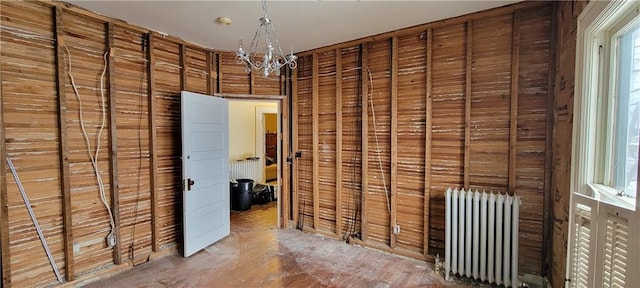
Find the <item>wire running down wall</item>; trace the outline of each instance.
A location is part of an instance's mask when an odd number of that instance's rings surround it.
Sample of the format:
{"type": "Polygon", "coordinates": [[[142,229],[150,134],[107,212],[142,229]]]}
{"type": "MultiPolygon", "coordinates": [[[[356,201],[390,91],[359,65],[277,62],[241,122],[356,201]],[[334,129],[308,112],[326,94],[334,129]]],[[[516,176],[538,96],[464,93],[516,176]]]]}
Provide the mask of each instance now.
{"type": "Polygon", "coordinates": [[[421,259],[428,259],[444,252],[444,192],[448,186],[516,194],[523,198],[520,226],[520,265],[522,273],[546,275],[548,267],[549,218],[551,195],[548,174],[551,130],[549,104],[552,98],[552,28],[553,3],[526,2],[396,31],[301,53],[294,95],[294,115],[298,120],[294,138],[302,155],[296,163],[298,202],[298,220],[306,230],[340,239],[350,234],[350,241],[386,251],[421,259]]]}

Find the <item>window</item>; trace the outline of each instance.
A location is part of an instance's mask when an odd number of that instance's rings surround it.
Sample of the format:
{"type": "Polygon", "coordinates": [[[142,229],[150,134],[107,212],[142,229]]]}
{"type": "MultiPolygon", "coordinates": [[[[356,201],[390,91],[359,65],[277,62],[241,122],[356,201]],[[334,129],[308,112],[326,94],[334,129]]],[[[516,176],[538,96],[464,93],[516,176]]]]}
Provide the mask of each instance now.
{"type": "Polygon", "coordinates": [[[639,121],[640,115],[640,26],[636,23],[633,27],[615,38],[615,42],[618,56],[616,60],[618,78],[616,82],[616,124],[614,142],[614,154],[613,161],[615,165],[613,172],[613,187],[622,194],[635,198],[637,190],[639,141],[640,129],[639,121]]]}
{"type": "Polygon", "coordinates": [[[615,13],[611,13],[591,27],[590,33],[585,33],[585,52],[591,63],[585,63],[586,81],[582,82],[583,88],[583,109],[588,110],[583,115],[583,127],[576,127],[581,131],[579,139],[584,143],[579,163],[575,168],[585,170],[578,182],[586,185],[576,191],[628,209],[635,210],[637,189],[640,130],[639,122],[640,114],[640,18],[637,7],[630,9],[626,8],[615,13]]]}
{"type": "Polygon", "coordinates": [[[640,282],[640,256],[640,245],[631,243],[640,243],[640,209],[638,193],[638,168],[640,133],[640,1],[591,1],[578,19],[578,40],[576,60],[576,78],[574,100],[574,128],[571,182],[572,189],[569,224],[569,248],[566,287],[624,287],[640,282]]]}

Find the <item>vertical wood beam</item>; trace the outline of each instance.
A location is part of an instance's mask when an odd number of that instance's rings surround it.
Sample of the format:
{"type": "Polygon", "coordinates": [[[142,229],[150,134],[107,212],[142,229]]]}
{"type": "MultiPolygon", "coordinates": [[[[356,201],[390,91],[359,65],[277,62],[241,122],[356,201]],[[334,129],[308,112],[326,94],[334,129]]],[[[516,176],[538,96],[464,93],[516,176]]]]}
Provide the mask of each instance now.
{"type": "Polygon", "coordinates": [[[390,221],[389,225],[390,231],[390,247],[396,247],[397,236],[394,232],[394,228],[397,224],[397,209],[396,205],[397,191],[397,169],[398,153],[397,149],[398,113],[398,85],[399,55],[398,51],[399,47],[397,36],[393,36],[391,40],[392,44],[391,50],[391,89],[390,93],[391,99],[391,114],[390,147],[391,152],[390,191],[390,221]]]}
{"type": "Polygon", "coordinates": [[[472,84],[472,43],[473,37],[472,33],[473,23],[471,19],[466,22],[466,77],[465,100],[465,123],[464,168],[464,188],[469,190],[470,166],[470,156],[471,134],[471,100],[472,92],[471,94],[472,84]]]}
{"type": "Polygon", "coordinates": [[[368,233],[367,229],[368,223],[368,206],[367,195],[369,187],[368,180],[368,151],[369,153],[368,144],[368,91],[369,79],[368,75],[369,71],[368,66],[368,43],[363,43],[361,46],[361,55],[360,53],[362,69],[360,69],[362,85],[361,106],[362,114],[361,118],[362,142],[362,170],[361,175],[362,187],[361,198],[362,196],[361,206],[362,204],[361,213],[361,240],[367,241],[368,237],[368,233]]]}
{"type": "Polygon", "coordinates": [[[513,14],[512,31],[511,80],[510,115],[509,149],[508,180],[509,194],[512,196],[516,189],[516,167],[517,145],[517,128],[518,106],[519,73],[520,41],[520,11],[516,10],[513,14]]]}
{"type": "Polygon", "coordinates": [[[214,86],[212,74],[212,64],[213,58],[212,53],[214,52],[207,51],[206,54],[206,61],[207,81],[207,85],[206,90],[207,88],[207,94],[212,95],[214,94],[214,86]]]}
{"type": "MultiPolygon", "coordinates": [[[[557,17],[558,2],[554,2],[551,15],[551,20],[549,50],[549,55],[548,64],[549,74],[547,90],[547,99],[545,145],[545,163],[543,209],[543,235],[542,244],[543,258],[541,270],[543,276],[547,276],[551,267],[553,245],[551,245],[552,239],[551,235],[553,229],[551,211],[553,211],[552,202],[554,192],[552,191],[553,157],[553,135],[555,90],[556,64],[557,24],[558,26],[557,17]]],[[[555,244],[560,245],[560,243],[555,244]]]]}
{"type": "Polygon", "coordinates": [[[343,137],[342,104],[342,50],[338,47],[335,52],[336,58],[336,108],[335,106],[336,112],[336,213],[336,234],[340,236],[342,233],[342,192],[343,184],[342,165],[343,159],[342,154],[343,146],[342,135],[343,137]]]}
{"type": "Polygon", "coordinates": [[[295,155],[299,148],[298,120],[299,116],[298,111],[298,73],[298,69],[294,69],[291,71],[292,85],[291,97],[292,105],[292,127],[291,127],[293,143],[292,155],[290,155],[292,162],[293,167],[292,168],[293,193],[292,193],[292,212],[293,220],[296,226],[296,228],[300,229],[298,219],[299,209],[300,204],[298,198],[298,160],[295,155]]]}
{"type": "Polygon", "coordinates": [[[110,181],[111,203],[115,229],[114,234],[116,238],[116,245],[113,249],[113,254],[114,264],[118,265],[122,264],[121,253],[120,222],[119,199],[118,166],[117,139],[117,126],[116,93],[115,81],[113,80],[115,76],[115,66],[114,55],[116,50],[114,46],[114,26],[112,22],[106,23],[107,39],[107,49],[109,50],[107,75],[106,79],[109,98],[109,122],[110,154],[110,181]]]}
{"type": "Polygon", "coordinates": [[[152,252],[160,252],[159,237],[159,233],[160,229],[158,225],[157,217],[158,205],[157,168],[157,149],[156,144],[157,138],[156,119],[155,80],[155,60],[154,45],[155,41],[154,36],[150,33],[148,33],[147,52],[147,58],[148,96],[149,134],[150,168],[151,166],[150,177],[151,205],[152,237],[152,252]]]}
{"type": "MultiPolygon", "coordinates": [[[[7,159],[5,133],[3,113],[3,101],[1,96],[0,99],[0,177],[0,254],[0,258],[2,279],[0,286],[6,287],[10,287],[11,280],[10,276],[11,270],[9,242],[8,204],[7,189],[7,177],[6,179],[7,168],[6,157],[7,159]]],[[[2,74],[2,61],[0,61],[0,95],[3,95],[2,74]]]]}
{"type": "Polygon", "coordinates": [[[187,66],[186,59],[186,47],[184,43],[180,43],[182,44],[179,44],[179,58],[181,70],[180,71],[180,87],[181,91],[186,91],[187,87],[187,81],[186,64],[187,66]]]}
{"type": "Polygon", "coordinates": [[[313,135],[312,139],[313,151],[312,173],[313,177],[312,187],[313,193],[313,211],[314,215],[313,217],[314,229],[318,230],[320,218],[319,217],[319,151],[318,147],[319,143],[319,113],[318,109],[319,99],[319,81],[318,77],[319,63],[318,55],[314,52],[312,63],[312,131],[313,135]]]}
{"type": "Polygon", "coordinates": [[[62,8],[54,6],[53,11],[54,35],[56,42],[55,58],[56,70],[56,92],[57,96],[58,120],[59,155],[61,179],[62,205],[64,254],[65,256],[65,279],[68,281],[73,281],[75,272],[74,269],[73,238],[73,227],[71,205],[70,178],[68,156],[68,146],[66,124],[66,118],[67,108],[66,104],[65,81],[66,68],[64,60],[64,42],[63,37],[62,8]]]}
{"type": "Polygon", "coordinates": [[[215,83],[215,91],[218,93],[223,93],[221,88],[222,84],[222,79],[221,64],[220,66],[222,54],[216,53],[215,56],[215,60],[216,78],[214,83],[215,83]]]}
{"type": "Polygon", "coordinates": [[[249,73],[249,92],[251,95],[255,94],[255,74],[253,68],[249,73]]]}
{"type": "MultiPolygon", "coordinates": [[[[281,129],[280,133],[282,139],[278,146],[281,152],[280,156],[278,160],[280,164],[280,173],[279,178],[281,186],[277,189],[280,191],[280,195],[277,195],[280,200],[280,209],[281,213],[280,218],[281,223],[280,228],[288,228],[289,224],[288,221],[291,207],[290,202],[290,193],[289,195],[290,187],[290,167],[286,158],[291,157],[290,148],[289,136],[290,131],[289,120],[291,116],[289,102],[290,104],[291,95],[288,90],[285,98],[280,101],[281,129]]],[[[286,68],[284,74],[290,73],[290,69],[286,68]]]]}
{"type": "Polygon", "coordinates": [[[426,82],[426,98],[425,136],[425,162],[424,205],[424,211],[423,252],[425,256],[429,256],[429,239],[430,235],[429,231],[430,227],[430,216],[429,218],[430,210],[431,173],[431,161],[432,157],[431,153],[432,141],[432,99],[433,95],[432,82],[433,75],[432,71],[433,67],[433,29],[429,28],[426,33],[427,37],[426,52],[426,82]]]}

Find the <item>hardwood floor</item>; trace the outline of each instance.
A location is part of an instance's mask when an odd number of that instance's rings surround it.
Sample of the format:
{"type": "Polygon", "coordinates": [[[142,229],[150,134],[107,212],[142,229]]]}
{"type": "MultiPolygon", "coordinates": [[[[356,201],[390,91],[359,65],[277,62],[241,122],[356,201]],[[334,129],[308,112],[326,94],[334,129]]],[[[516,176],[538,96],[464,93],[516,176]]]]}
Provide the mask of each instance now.
{"type": "Polygon", "coordinates": [[[295,230],[282,230],[276,228],[276,201],[263,205],[254,205],[251,210],[231,213],[231,235],[186,259],[175,254],[140,265],[110,278],[103,279],[87,284],[86,287],[306,287],[461,287],[473,286],[459,281],[448,283],[441,276],[434,273],[430,264],[348,244],[295,230]]]}

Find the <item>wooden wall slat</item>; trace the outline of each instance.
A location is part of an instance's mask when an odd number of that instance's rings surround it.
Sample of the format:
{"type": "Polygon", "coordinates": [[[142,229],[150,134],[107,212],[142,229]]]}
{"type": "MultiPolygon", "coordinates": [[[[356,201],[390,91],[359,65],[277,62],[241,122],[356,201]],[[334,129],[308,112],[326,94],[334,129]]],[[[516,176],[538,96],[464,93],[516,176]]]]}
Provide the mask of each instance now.
{"type": "Polygon", "coordinates": [[[157,168],[156,173],[157,181],[158,201],[155,221],[159,227],[158,236],[158,243],[161,249],[167,247],[174,247],[181,238],[182,228],[182,197],[181,144],[177,139],[181,139],[180,112],[181,71],[180,62],[180,48],[179,44],[164,40],[160,37],[156,37],[153,46],[155,59],[154,68],[155,101],[156,133],[156,148],[157,168]]]}
{"type": "Polygon", "coordinates": [[[415,34],[398,37],[398,53],[397,100],[396,107],[397,120],[395,125],[396,137],[397,170],[395,179],[397,192],[395,204],[397,216],[396,221],[400,228],[401,233],[397,237],[397,247],[409,250],[417,254],[424,254],[424,245],[425,197],[425,178],[426,116],[426,102],[427,96],[426,71],[427,42],[420,32],[415,34]]]}
{"type": "Polygon", "coordinates": [[[207,52],[199,49],[195,49],[185,46],[185,57],[184,61],[185,81],[185,90],[192,92],[203,94],[208,94],[208,90],[207,85],[208,85],[209,73],[207,69],[207,52]]]}
{"type": "MultiPolygon", "coordinates": [[[[6,2],[0,2],[0,29],[2,46],[0,62],[2,100],[2,159],[0,181],[0,217],[3,276],[3,285],[26,286],[51,286],[57,282],[34,230],[16,186],[4,163],[6,157],[13,159],[61,272],[69,277],[87,279],[116,264],[121,269],[146,261],[151,253],[172,251],[181,239],[181,214],[179,101],[180,81],[201,93],[209,91],[210,79],[219,75],[208,60],[211,50],[185,43],[174,37],[159,37],[149,46],[145,44],[148,30],[58,2],[6,2]],[[115,218],[117,246],[109,248],[105,239],[110,230],[109,217],[99,198],[99,190],[79,123],[79,105],[66,71],[69,64],[65,49],[61,54],[56,46],[56,29],[61,43],[69,49],[72,70],[83,105],[83,116],[93,151],[101,120],[101,103],[100,76],[104,67],[103,52],[110,51],[104,88],[108,122],[101,136],[101,147],[97,162],[115,218]],[[181,73],[179,45],[187,52],[183,61],[188,71],[181,73]],[[65,162],[69,165],[68,172],[64,172],[65,162]],[[56,51],[61,60],[56,64],[56,51]],[[68,176],[69,183],[62,188],[68,176]],[[155,142],[152,129],[156,130],[155,142]]],[[[264,91],[280,91],[281,85],[278,80],[263,83],[264,91]]]]}
{"type": "Polygon", "coordinates": [[[517,80],[518,84],[517,119],[517,125],[515,157],[515,192],[523,198],[523,203],[521,207],[521,220],[525,225],[521,230],[520,251],[526,251],[528,255],[520,259],[520,267],[539,273],[543,275],[548,268],[544,267],[545,243],[551,239],[544,237],[544,223],[545,199],[552,196],[545,193],[545,182],[547,178],[547,160],[546,156],[548,135],[547,124],[548,103],[550,98],[549,77],[549,72],[552,66],[549,62],[551,43],[551,15],[554,8],[550,6],[542,9],[520,11],[519,27],[513,29],[519,29],[519,50],[517,80]],[[537,239],[533,241],[528,239],[537,239]]]}
{"type": "MultiPolygon", "coordinates": [[[[4,155],[12,160],[56,262],[62,274],[66,274],[65,264],[65,232],[63,226],[61,168],[58,97],[56,87],[56,77],[54,21],[53,9],[47,5],[35,2],[10,2],[4,1],[0,3],[2,47],[0,60],[2,69],[2,111],[3,117],[4,155]]],[[[54,285],[57,281],[32,223],[14,179],[4,162],[6,158],[2,157],[4,174],[2,202],[3,233],[7,233],[8,238],[3,238],[3,285],[19,287],[54,285]]]]}
{"type": "MultiPolygon", "coordinates": [[[[544,189],[545,143],[549,136],[545,119],[548,107],[538,105],[551,97],[548,85],[550,39],[551,35],[547,34],[552,4],[539,4],[489,12],[424,26],[427,32],[408,29],[362,40],[362,95],[364,99],[361,119],[350,116],[357,104],[358,88],[348,89],[357,75],[350,76],[349,67],[358,67],[350,53],[355,46],[337,44],[331,49],[322,48],[302,55],[322,56],[341,48],[342,80],[342,105],[334,108],[342,114],[341,133],[334,132],[342,147],[342,220],[342,227],[354,227],[361,213],[360,242],[357,233],[349,232],[354,243],[420,259],[431,259],[434,254],[444,254],[444,191],[449,187],[493,190],[497,192],[514,192],[523,197],[521,220],[520,263],[523,270],[536,274],[543,273],[543,238],[540,225],[544,222],[543,199],[551,192],[544,189]],[[352,168],[346,157],[358,154],[357,136],[361,135],[363,159],[358,160],[360,175],[350,176],[344,171],[352,168]],[[362,184],[360,210],[349,209],[356,194],[346,188],[350,180],[359,177],[362,184]],[[402,228],[397,236],[391,231],[395,223],[402,228]],[[350,121],[363,123],[358,129],[350,121]]],[[[299,64],[308,79],[321,80],[332,75],[330,70],[313,69],[312,61],[299,64]]],[[[333,104],[333,86],[325,90],[320,89],[312,95],[333,104]]],[[[319,124],[307,122],[303,125],[326,127],[334,124],[310,117],[319,124]]],[[[298,131],[298,142],[312,141],[313,135],[298,131]]],[[[311,169],[315,165],[323,166],[324,157],[304,163],[311,169]]],[[[317,177],[335,177],[332,172],[319,169],[317,177]]],[[[332,61],[320,59],[320,67],[332,61]]],[[[306,229],[306,231],[327,234],[321,231],[306,229]]],[[[322,147],[323,141],[313,143],[322,147]]]]}
{"type": "Polygon", "coordinates": [[[367,221],[368,241],[380,242],[389,245],[390,241],[390,216],[391,212],[390,205],[390,176],[391,112],[391,39],[385,39],[377,42],[368,43],[368,56],[366,69],[371,79],[370,85],[368,105],[368,134],[366,139],[369,149],[368,158],[368,176],[368,185],[368,189],[363,192],[367,194],[367,221]]]}
{"type": "Polygon", "coordinates": [[[429,210],[430,234],[429,245],[433,254],[444,255],[444,239],[445,235],[444,226],[445,217],[438,217],[445,214],[444,203],[444,191],[449,187],[461,187],[464,181],[465,138],[466,76],[466,24],[462,24],[453,26],[433,29],[432,60],[432,117],[430,126],[432,131],[430,146],[431,152],[430,206],[429,210]]]}
{"type": "MultiPolygon", "coordinates": [[[[61,14],[64,25],[63,44],[69,51],[70,57],[64,53],[65,49],[61,47],[63,71],[60,79],[65,86],[64,91],[66,108],[64,129],[68,131],[65,137],[69,143],[67,157],[69,161],[72,212],[73,216],[73,228],[75,252],[74,259],[78,268],[76,272],[79,276],[114,262],[113,254],[115,250],[106,245],[106,237],[111,230],[110,217],[100,198],[100,188],[90,159],[88,149],[93,155],[97,147],[98,134],[102,123],[102,97],[104,96],[104,107],[109,108],[108,90],[101,91],[100,77],[105,68],[104,52],[108,50],[108,28],[103,22],[94,20],[70,12],[61,14]],[[80,124],[80,102],[78,96],[82,101],[82,119],[92,147],[88,147],[80,124]],[[79,95],[75,95],[70,78],[65,71],[70,64],[79,95]]],[[[106,121],[109,115],[105,115],[105,128],[100,137],[101,149],[96,161],[104,185],[106,198],[111,199],[110,159],[111,155],[109,148],[111,128],[106,121]]],[[[102,88],[110,88],[107,78],[110,74],[106,73],[102,88]]]]}
{"type": "Polygon", "coordinates": [[[120,225],[120,235],[122,246],[121,257],[137,264],[141,261],[145,261],[152,252],[150,171],[149,158],[149,146],[148,95],[147,70],[145,34],[132,31],[116,25],[114,29],[114,44],[117,52],[113,55],[115,76],[113,80],[115,85],[116,120],[118,148],[118,169],[120,225]]]}
{"type": "Polygon", "coordinates": [[[220,82],[220,93],[237,94],[250,94],[251,92],[250,74],[245,71],[245,66],[241,64],[236,63],[234,52],[219,52],[219,77],[224,80],[220,82]]]}
{"type": "Polygon", "coordinates": [[[297,119],[296,123],[297,133],[296,141],[298,145],[296,151],[300,152],[301,156],[297,159],[296,170],[296,174],[298,202],[298,221],[297,226],[301,229],[304,227],[313,227],[314,222],[313,173],[313,124],[313,111],[312,107],[313,103],[312,72],[312,55],[308,56],[299,58],[297,71],[297,84],[298,86],[296,102],[297,114],[297,119]]]}
{"type": "Polygon", "coordinates": [[[342,89],[336,93],[343,99],[335,103],[341,106],[339,110],[342,116],[338,118],[341,122],[339,135],[342,139],[339,143],[341,147],[339,154],[341,158],[340,167],[342,181],[339,181],[341,190],[341,219],[343,231],[343,236],[350,236],[358,238],[360,233],[361,205],[362,190],[361,167],[362,160],[361,156],[362,144],[361,124],[362,112],[362,87],[361,50],[359,46],[340,49],[340,56],[341,68],[338,68],[339,74],[337,83],[342,89]]]}
{"type": "Polygon", "coordinates": [[[317,196],[319,224],[316,230],[326,232],[330,234],[336,234],[337,216],[336,211],[337,195],[336,191],[338,182],[336,181],[337,137],[336,130],[337,126],[336,111],[336,51],[332,50],[321,54],[316,54],[317,61],[316,75],[318,76],[314,83],[314,100],[314,107],[318,106],[314,111],[317,122],[316,133],[317,131],[317,139],[315,152],[317,156],[317,196]]]}

